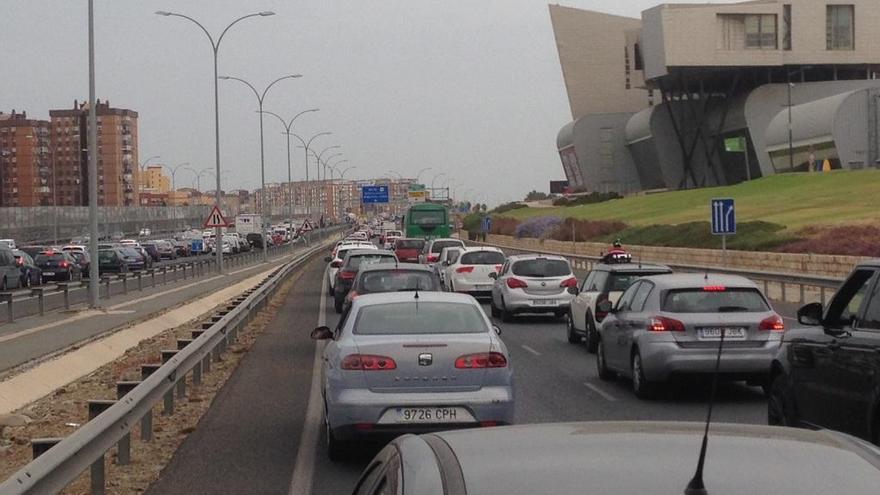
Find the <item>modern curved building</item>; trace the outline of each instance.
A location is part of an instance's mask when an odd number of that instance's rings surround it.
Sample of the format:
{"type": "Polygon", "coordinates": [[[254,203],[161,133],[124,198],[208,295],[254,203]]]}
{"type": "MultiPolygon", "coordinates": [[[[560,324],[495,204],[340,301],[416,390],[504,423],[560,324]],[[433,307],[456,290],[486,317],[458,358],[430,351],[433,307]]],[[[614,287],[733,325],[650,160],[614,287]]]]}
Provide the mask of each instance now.
{"type": "Polygon", "coordinates": [[[849,0],[845,3],[826,0],[762,0],[727,4],[663,4],[644,11],[639,20],[551,5],[550,12],[573,119],[560,130],[557,145],[569,185],[581,190],[631,192],[662,189],[680,189],[731,184],[776,173],[808,170],[827,160],[836,168],[860,168],[877,166],[880,155],[878,140],[880,113],[880,30],[880,13],[875,0],[849,0]],[[745,143],[744,148],[729,143],[745,143]]]}

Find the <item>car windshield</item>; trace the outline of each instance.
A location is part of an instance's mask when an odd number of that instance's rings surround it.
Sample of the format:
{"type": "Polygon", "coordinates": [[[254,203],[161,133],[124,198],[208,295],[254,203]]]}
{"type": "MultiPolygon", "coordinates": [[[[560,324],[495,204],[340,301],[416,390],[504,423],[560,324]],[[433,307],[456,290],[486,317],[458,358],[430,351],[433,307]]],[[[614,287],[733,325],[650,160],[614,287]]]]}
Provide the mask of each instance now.
{"type": "Polygon", "coordinates": [[[505,258],[502,253],[495,251],[478,251],[465,253],[461,257],[460,263],[466,265],[495,265],[504,264],[505,258]]]}
{"type": "Polygon", "coordinates": [[[770,310],[765,300],[757,289],[745,288],[715,288],[709,290],[702,288],[696,288],[669,290],[663,298],[661,309],[666,312],[679,313],[705,313],[728,312],[764,312],[770,310]]]}
{"type": "Polygon", "coordinates": [[[111,250],[100,250],[98,257],[100,262],[107,262],[114,261],[116,257],[116,253],[111,250]]]}
{"type": "Polygon", "coordinates": [[[141,256],[139,252],[134,248],[122,248],[121,250],[125,256],[135,257],[139,257],[141,256]]]}
{"type": "Polygon", "coordinates": [[[430,272],[419,270],[391,269],[387,270],[373,270],[365,272],[361,277],[358,289],[358,293],[386,292],[416,290],[437,290],[434,276],[430,272]]]}
{"type": "Polygon", "coordinates": [[[366,254],[364,255],[349,256],[348,260],[346,264],[346,269],[353,271],[354,270],[358,270],[361,265],[367,265],[381,263],[392,263],[396,260],[394,256],[385,254],[366,254]]]}
{"type": "Polygon", "coordinates": [[[431,253],[440,253],[444,248],[449,247],[462,247],[463,245],[462,241],[450,240],[444,241],[437,241],[431,244],[431,253]]]}
{"type": "Polygon", "coordinates": [[[612,272],[609,276],[605,290],[607,292],[623,292],[636,280],[642,277],[659,274],[665,272],[612,272]]]}
{"type": "Polygon", "coordinates": [[[553,259],[543,259],[540,258],[536,259],[523,260],[513,263],[511,270],[514,275],[526,277],[559,277],[566,276],[571,274],[571,269],[569,265],[566,261],[553,259]]]}
{"type": "Polygon", "coordinates": [[[59,253],[53,254],[38,254],[35,259],[35,263],[44,263],[48,261],[61,261],[65,259],[64,255],[59,253]]]}
{"type": "Polygon", "coordinates": [[[420,239],[397,239],[395,242],[395,249],[413,249],[422,250],[425,244],[425,241],[420,239]]]}
{"type": "Polygon", "coordinates": [[[354,334],[371,335],[438,334],[459,334],[484,333],[488,331],[481,309],[473,304],[444,302],[420,302],[414,296],[413,301],[368,305],[359,310],[354,328],[354,334]]]}
{"type": "Polygon", "coordinates": [[[441,225],[446,222],[445,211],[441,210],[416,210],[411,213],[410,223],[421,226],[432,226],[441,225]]]}

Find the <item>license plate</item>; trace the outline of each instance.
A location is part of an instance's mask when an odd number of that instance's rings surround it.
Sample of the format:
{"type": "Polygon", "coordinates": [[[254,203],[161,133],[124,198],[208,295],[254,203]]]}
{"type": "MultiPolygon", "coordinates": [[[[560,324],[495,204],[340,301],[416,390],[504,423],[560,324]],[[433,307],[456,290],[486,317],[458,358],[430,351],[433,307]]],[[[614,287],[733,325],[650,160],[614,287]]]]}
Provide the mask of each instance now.
{"type": "Polygon", "coordinates": [[[698,329],[698,337],[703,340],[720,340],[723,329],[725,340],[742,340],[746,339],[746,329],[741,327],[706,327],[698,329]]]}
{"type": "Polygon", "coordinates": [[[466,411],[459,407],[399,407],[395,409],[395,423],[464,423],[473,421],[473,417],[466,411]]]}
{"type": "Polygon", "coordinates": [[[493,286],[491,285],[475,285],[475,290],[483,291],[490,290],[491,290],[493,286]]]}
{"type": "Polygon", "coordinates": [[[45,276],[53,276],[56,274],[53,272],[42,272],[42,275],[45,276]]]}
{"type": "Polygon", "coordinates": [[[557,302],[556,300],[534,300],[533,303],[534,306],[556,306],[557,302]]]}

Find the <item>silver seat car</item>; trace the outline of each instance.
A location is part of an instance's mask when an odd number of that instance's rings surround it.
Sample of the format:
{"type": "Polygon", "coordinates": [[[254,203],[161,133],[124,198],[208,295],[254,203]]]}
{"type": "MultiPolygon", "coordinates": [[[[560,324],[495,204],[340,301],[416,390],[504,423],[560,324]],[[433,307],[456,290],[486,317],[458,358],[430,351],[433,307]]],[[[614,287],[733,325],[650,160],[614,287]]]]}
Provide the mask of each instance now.
{"type": "Polygon", "coordinates": [[[402,292],[368,294],[357,298],[334,331],[324,325],[312,331],[312,338],[329,340],[323,351],[322,380],[327,446],[330,459],[340,458],[350,442],[373,438],[387,438],[408,432],[424,432],[466,427],[492,426],[512,423],[514,412],[513,372],[506,347],[499,337],[500,330],[492,325],[474,298],[460,294],[406,291],[402,292]]]}
{"type": "Polygon", "coordinates": [[[560,256],[529,254],[509,256],[498,274],[490,273],[490,277],[495,278],[491,294],[491,311],[493,316],[501,317],[503,321],[509,321],[516,313],[553,313],[559,318],[567,313],[574,295],[569,289],[576,289],[578,282],[568,261],[560,256]]]}
{"type": "Polygon", "coordinates": [[[721,377],[733,380],[745,380],[755,385],[767,386],[771,364],[781,343],[785,324],[753,282],[741,276],[705,274],[667,274],[641,278],[631,285],[612,308],[610,301],[600,302],[601,309],[609,312],[600,327],[597,354],[598,377],[608,380],[617,374],[631,378],[634,392],[638,398],[650,398],[661,383],[679,375],[708,375],[714,372],[720,339],[724,331],[724,342],[720,364],[721,377]]]}

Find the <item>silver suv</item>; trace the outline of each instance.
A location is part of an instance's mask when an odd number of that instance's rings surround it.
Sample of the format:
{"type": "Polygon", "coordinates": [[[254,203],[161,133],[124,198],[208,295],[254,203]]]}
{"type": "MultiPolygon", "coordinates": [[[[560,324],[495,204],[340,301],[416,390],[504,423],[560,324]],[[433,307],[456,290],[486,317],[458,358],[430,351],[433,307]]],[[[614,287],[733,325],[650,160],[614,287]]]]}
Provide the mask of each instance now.
{"type": "Polygon", "coordinates": [[[496,279],[492,289],[491,311],[493,316],[501,317],[503,321],[509,321],[515,313],[553,313],[559,318],[567,313],[573,296],[569,289],[576,289],[577,281],[567,260],[559,256],[530,254],[510,256],[504,264],[498,274],[490,273],[489,277],[496,279]]]}

